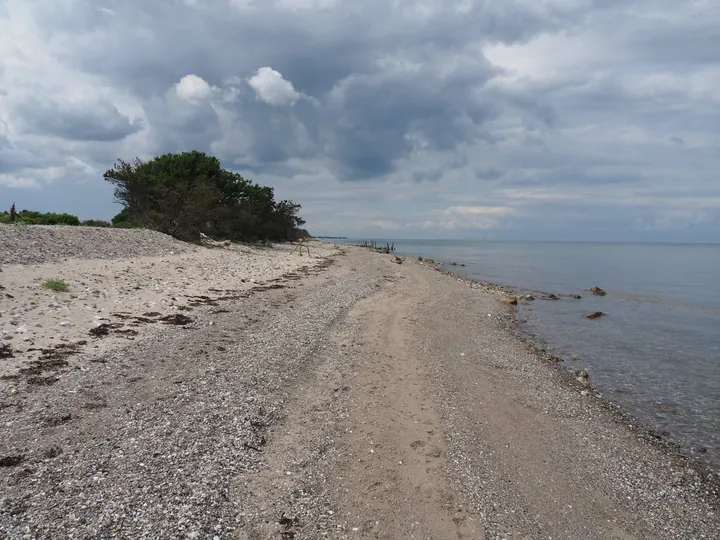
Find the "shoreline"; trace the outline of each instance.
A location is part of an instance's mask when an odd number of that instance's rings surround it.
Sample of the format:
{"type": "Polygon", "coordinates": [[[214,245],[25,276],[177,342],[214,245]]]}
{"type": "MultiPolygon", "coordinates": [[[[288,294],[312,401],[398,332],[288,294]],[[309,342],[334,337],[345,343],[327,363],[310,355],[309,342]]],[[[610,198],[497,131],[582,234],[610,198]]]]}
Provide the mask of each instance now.
{"type": "MultiPolygon", "coordinates": [[[[507,331],[530,349],[540,362],[553,366],[559,371],[568,387],[581,392],[586,392],[601,403],[615,418],[618,424],[627,426],[634,434],[666,451],[671,455],[688,463],[711,485],[716,493],[720,493],[720,471],[712,467],[709,462],[702,460],[690,452],[688,448],[671,438],[660,429],[654,427],[626,410],[588,382],[579,384],[576,375],[568,364],[568,358],[549,353],[545,347],[537,339],[542,337],[526,333],[519,327],[524,323],[517,318],[518,306],[506,304],[508,316],[505,326],[507,331]]],[[[479,288],[485,292],[499,297],[503,295],[514,296],[520,300],[525,294],[540,295],[553,295],[557,298],[571,298],[572,294],[554,293],[515,286],[508,286],[470,277],[455,270],[448,269],[443,262],[430,258],[422,258],[418,263],[456,280],[467,284],[472,288],[479,288]]],[[[538,296],[535,301],[543,300],[552,301],[538,296]]]]}
{"type": "MultiPolygon", "coordinates": [[[[682,458],[637,433],[555,363],[542,360],[535,349],[512,333],[512,313],[494,294],[458,276],[416,262],[346,246],[325,245],[335,253],[310,269],[259,286],[255,295],[231,295],[190,325],[161,327],[150,336],[102,352],[86,363],[78,357],[50,386],[20,386],[13,393],[0,381],[0,535],[18,539],[30,531],[35,538],[90,537],[214,537],[247,540],[293,537],[297,540],[373,538],[499,539],[507,537],[589,539],[605,538],[670,539],[711,536],[719,524],[720,492],[682,458]]],[[[225,290],[241,287],[243,275],[227,276],[225,290]]]]}

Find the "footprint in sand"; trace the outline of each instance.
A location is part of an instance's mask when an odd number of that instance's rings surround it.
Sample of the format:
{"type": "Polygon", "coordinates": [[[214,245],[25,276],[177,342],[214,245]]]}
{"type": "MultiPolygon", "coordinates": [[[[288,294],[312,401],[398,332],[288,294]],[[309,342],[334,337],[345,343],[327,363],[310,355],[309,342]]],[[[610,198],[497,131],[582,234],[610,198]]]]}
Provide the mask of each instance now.
{"type": "Polygon", "coordinates": [[[430,445],[426,448],[425,453],[425,455],[431,458],[440,458],[442,454],[442,450],[436,446],[432,445],[430,445]]]}
{"type": "Polygon", "coordinates": [[[410,444],[411,448],[418,451],[424,448],[423,453],[427,456],[434,459],[440,458],[442,454],[442,450],[438,447],[432,444],[428,445],[425,441],[417,440],[410,444]]]}
{"type": "Polygon", "coordinates": [[[456,532],[458,539],[462,540],[469,539],[485,539],[484,528],[481,523],[468,517],[462,512],[460,512],[452,519],[456,527],[456,532]]]}

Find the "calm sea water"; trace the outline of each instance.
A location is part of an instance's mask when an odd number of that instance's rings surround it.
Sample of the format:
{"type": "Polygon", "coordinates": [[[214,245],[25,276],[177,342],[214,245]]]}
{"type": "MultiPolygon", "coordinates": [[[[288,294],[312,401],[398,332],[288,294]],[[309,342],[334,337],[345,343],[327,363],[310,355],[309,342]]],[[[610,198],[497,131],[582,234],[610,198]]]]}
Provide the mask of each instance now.
{"type": "Polygon", "coordinates": [[[689,452],[720,472],[720,245],[589,243],[539,243],[464,241],[411,241],[395,240],[396,252],[406,255],[430,257],[443,262],[447,268],[474,278],[517,288],[561,294],[581,294],[582,300],[535,301],[528,306],[519,306],[518,319],[526,320],[522,330],[534,335],[553,353],[564,358],[569,369],[588,369],[592,385],[630,413],[656,428],[666,431],[689,452]],[[597,297],[585,290],[597,285],[608,292],[606,297],[597,297]],[[596,311],[608,313],[603,319],[587,320],[582,315],[596,311]],[[449,266],[453,262],[467,266],[449,266]]]}

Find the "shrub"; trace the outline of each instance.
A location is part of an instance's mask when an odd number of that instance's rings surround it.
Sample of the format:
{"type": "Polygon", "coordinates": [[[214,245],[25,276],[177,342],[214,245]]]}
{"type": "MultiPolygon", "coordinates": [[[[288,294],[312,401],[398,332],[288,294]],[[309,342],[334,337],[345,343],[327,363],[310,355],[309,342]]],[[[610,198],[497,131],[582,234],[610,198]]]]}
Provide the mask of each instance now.
{"type": "Polygon", "coordinates": [[[112,227],[112,224],[110,222],[102,220],[98,220],[90,219],[92,220],[87,220],[82,222],[81,224],[82,226],[93,227],[112,227]]]}
{"type": "Polygon", "coordinates": [[[69,285],[64,280],[54,279],[47,279],[43,284],[43,288],[57,292],[67,292],[69,289],[69,285]]]}
{"type": "Polygon", "coordinates": [[[112,225],[115,228],[131,229],[136,228],[142,228],[140,225],[134,222],[130,221],[126,221],[122,222],[117,222],[112,225]]]}
{"type": "Polygon", "coordinates": [[[17,214],[15,222],[30,224],[49,225],[68,225],[75,226],[80,225],[80,221],[78,217],[70,214],[64,213],[60,214],[54,213],[43,213],[35,211],[23,210],[17,214]]]}
{"type": "Polygon", "coordinates": [[[131,215],[128,207],[126,206],[117,214],[111,219],[113,227],[120,228],[137,228],[141,227],[140,225],[131,215]]]}

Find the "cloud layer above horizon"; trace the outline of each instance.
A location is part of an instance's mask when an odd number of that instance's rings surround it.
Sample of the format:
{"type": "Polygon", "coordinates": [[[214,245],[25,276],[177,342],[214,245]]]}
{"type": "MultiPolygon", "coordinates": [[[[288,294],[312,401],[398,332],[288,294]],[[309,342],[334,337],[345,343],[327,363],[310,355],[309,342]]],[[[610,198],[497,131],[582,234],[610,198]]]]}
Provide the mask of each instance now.
{"type": "Polygon", "coordinates": [[[279,196],[301,202],[311,233],[383,237],[475,237],[490,238],[719,241],[720,233],[720,5],[716,0],[413,0],[127,0],[121,3],[98,0],[0,0],[0,204],[49,211],[70,211],[83,217],[108,218],[118,210],[101,175],[117,160],[197,149],[217,156],[223,163],[255,181],[275,186],[279,196]]]}

